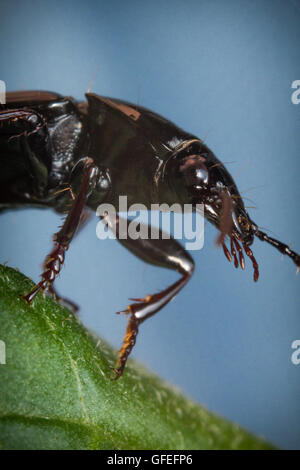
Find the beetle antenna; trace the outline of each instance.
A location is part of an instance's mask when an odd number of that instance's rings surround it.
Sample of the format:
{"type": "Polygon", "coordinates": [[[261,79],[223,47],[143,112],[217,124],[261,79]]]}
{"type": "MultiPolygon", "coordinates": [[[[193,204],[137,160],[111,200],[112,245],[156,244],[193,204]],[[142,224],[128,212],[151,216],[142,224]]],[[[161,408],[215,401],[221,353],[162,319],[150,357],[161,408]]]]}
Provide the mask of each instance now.
{"type": "Polygon", "coordinates": [[[256,229],[254,233],[261,241],[265,241],[273,246],[284,255],[286,255],[292,259],[298,268],[300,268],[300,255],[290,249],[289,246],[281,242],[274,238],[268,236],[266,233],[256,229]]]}

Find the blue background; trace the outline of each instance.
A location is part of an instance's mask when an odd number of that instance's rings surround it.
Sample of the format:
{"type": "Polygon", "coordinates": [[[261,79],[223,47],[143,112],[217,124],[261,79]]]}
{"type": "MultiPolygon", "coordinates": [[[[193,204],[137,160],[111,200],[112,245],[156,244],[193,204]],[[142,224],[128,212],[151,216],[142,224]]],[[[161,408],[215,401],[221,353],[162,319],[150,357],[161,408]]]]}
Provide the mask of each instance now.
{"type": "MultiPolygon", "coordinates": [[[[300,43],[300,1],[263,0],[126,2],[116,1],[1,1],[0,20],[0,78],[6,82],[8,90],[29,89],[49,89],[81,99],[92,81],[92,91],[142,104],[169,118],[185,129],[203,138],[220,159],[227,164],[248,204],[258,208],[249,210],[257,223],[299,251],[299,191],[300,107],[291,103],[291,83],[300,77],[299,47],[300,43]]],[[[214,246],[216,231],[207,225],[204,249],[193,254],[197,268],[192,281],[172,303],[142,327],[133,356],[207,407],[266,437],[281,447],[300,448],[300,367],[291,363],[291,341],[300,338],[300,321],[298,303],[299,281],[295,274],[295,266],[271,247],[257,240],[252,248],[260,264],[261,279],[254,285],[248,259],[245,272],[235,269],[214,246]]],[[[173,272],[148,266],[131,255],[115,241],[99,241],[95,234],[97,219],[93,218],[89,225],[71,245],[64,270],[56,285],[60,291],[81,305],[81,320],[116,346],[120,346],[126,321],[113,313],[127,305],[129,296],[142,296],[166,286],[178,277],[173,272]]],[[[38,280],[43,259],[51,246],[50,239],[60,223],[60,217],[49,210],[27,210],[7,213],[1,217],[0,259],[38,280]]]]}

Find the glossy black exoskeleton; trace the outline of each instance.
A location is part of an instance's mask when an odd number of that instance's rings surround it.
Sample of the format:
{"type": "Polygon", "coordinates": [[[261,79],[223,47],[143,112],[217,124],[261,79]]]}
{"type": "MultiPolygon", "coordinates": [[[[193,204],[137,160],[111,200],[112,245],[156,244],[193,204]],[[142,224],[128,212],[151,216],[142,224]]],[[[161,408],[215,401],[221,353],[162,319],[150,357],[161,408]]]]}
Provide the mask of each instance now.
{"type": "MultiPolygon", "coordinates": [[[[218,243],[222,246],[227,259],[244,268],[243,249],[252,262],[254,270],[254,281],[258,279],[258,266],[250,247],[255,236],[275,246],[280,252],[289,256],[299,268],[300,257],[286,245],[270,237],[259,229],[249,216],[233,179],[224,166],[200,139],[182,130],[166,119],[144,108],[114,99],[106,98],[87,93],[87,102],[81,103],[54,93],[34,91],[7,93],[7,104],[0,109],[0,143],[1,161],[0,184],[0,209],[31,205],[50,207],[61,213],[68,212],[64,224],[54,238],[54,248],[46,258],[41,281],[23,298],[30,303],[40,290],[47,291],[61,301],[53,286],[54,281],[61,269],[67,249],[77,229],[84,222],[86,210],[96,210],[100,203],[106,202],[118,207],[119,195],[127,195],[128,204],[141,203],[150,209],[152,203],[161,204],[203,204],[205,217],[219,229],[218,243]],[[230,244],[230,252],[225,245],[227,239],[230,244]]],[[[158,239],[124,239],[119,241],[134,254],[149,263],[177,270],[180,274],[179,280],[166,289],[142,299],[132,299],[134,303],[121,312],[129,315],[128,326],[115,371],[117,379],[122,373],[128,357],[135,343],[139,325],[169,302],[189,280],[194,270],[193,259],[176,240],[159,237],[158,239]]],[[[102,220],[118,234],[119,218],[113,222],[107,218],[107,214],[101,214],[102,220]]]]}

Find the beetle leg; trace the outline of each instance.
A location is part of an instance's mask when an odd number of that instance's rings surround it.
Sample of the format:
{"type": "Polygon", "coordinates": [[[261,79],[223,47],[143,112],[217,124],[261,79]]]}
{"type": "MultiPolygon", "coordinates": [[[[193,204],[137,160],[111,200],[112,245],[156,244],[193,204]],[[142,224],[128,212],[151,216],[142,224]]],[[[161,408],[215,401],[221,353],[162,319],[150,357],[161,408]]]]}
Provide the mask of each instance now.
{"type": "MultiPolygon", "coordinates": [[[[69,299],[60,296],[55,287],[52,284],[48,286],[47,291],[56,301],[70,309],[75,314],[77,313],[79,309],[78,305],[69,299]]],[[[87,223],[90,220],[91,212],[86,209],[85,208],[83,212],[82,212],[78,227],[74,235],[73,239],[75,238],[82,229],[87,223]]],[[[46,269],[45,264],[44,265],[44,269],[46,269]]]]}
{"type": "Polygon", "coordinates": [[[54,281],[61,269],[65,257],[65,253],[80,223],[80,221],[85,204],[87,198],[94,186],[95,182],[95,178],[98,170],[91,158],[86,158],[83,165],[81,184],[72,204],[71,208],[61,229],[54,237],[54,247],[50,254],[47,257],[44,264],[44,271],[42,274],[42,280],[27,294],[22,297],[29,303],[30,303],[40,290],[46,290],[50,288],[50,293],[54,281]]]}
{"type": "Polygon", "coordinates": [[[28,180],[26,191],[31,194],[32,198],[42,199],[47,196],[47,188],[49,173],[51,166],[49,151],[40,145],[41,140],[47,141],[49,137],[45,117],[35,111],[28,108],[29,109],[5,109],[0,111],[0,128],[1,142],[3,137],[9,157],[11,151],[13,159],[19,154],[22,160],[20,167],[26,167],[19,171],[26,173],[28,180]],[[35,141],[35,145],[31,144],[35,141]]]}
{"type": "MultiPolygon", "coordinates": [[[[124,313],[129,315],[129,319],[125,336],[123,341],[123,345],[120,351],[115,369],[116,379],[121,376],[125,367],[127,359],[135,344],[139,325],[147,319],[156,313],[175,297],[178,293],[187,283],[193,274],[194,268],[194,261],[186,250],[172,237],[167,238],[163,238],[163,232],[158,230],[159,238],[141,238],[133,239],[128,237],[125,239],[118,238],[119,233],[120,221],[119,215],[114,221],[106,214],[102,219],[114,232],[119,242],[136,256],[145,261],[151,264],[171,269],[179,272],[181,276],[177,281],[167,288],[158,293],[148,295],[144,298],[136,299],[130,299],[135,301],[124,310],[117,313],[124,313]]],[[[150,232],[151,228],[147,226],[143,228],[141,224],[135,224],[141,228],[141,233],[150,232]]],[[[122,220],[129,226],[135,222],[122,220]]]]}
{"type": "MultiPolygon", "coordinates": [[[[116,313],[125,313],[130,315],[125,335],[123,341],[123,345],[119,352],[116,367],[114,371],[116,375],[116,379],[122,375],[128,358],[135,344],[139,325],[148,318],[152,316],[165,306],[169,302],[173,299],[189,280],[193,272],[194,266],[192,266],[190,271],[184,272],[179,280],[166,289],[156,294],[148,295],[144,298],[138,299],[128,299],[131,300],[136,300],[138,301],[127,306],[126,310],[118,312],[116,313]]],[[[171,262],[169,268],[177,269],[174,267],[171,268],[171,262]]]]}
{"type": "Polygon", "coordinates": [[[59,303],[64,306],[65,306],[70,310],[72,310],[73,314],[76,314],[78,312],[79,308],[77,304],[69,299],[62,297],[59,295],[55,287],[51,284],[46,288],[46,289],[49,294],[59,303]]]}
{"type": "Polygon", "coordinates": [[[114,370],[115,375],[114,379],[116,380],[121,376],[123,372],[128,358],[136,342],[136,338],[138,333],[138,322],[134,314],[131,314],[128,322],[125,335],[123,341],[123,345],[119,352],[116,367],[112,370],[114,370]]]}
{"type": "Polygon", "coordinates": [[[46,121],[44,117],[39,114],[35,111],[28,109],[8,109],[0,111],[0,124],[2,128],[4,127],[5,132],[12,135],[8,139],[9,141],[15,138],[18,138],[23,135],[30,135],[37,132],[41,129],[46,126],[46,121]],[[28,124],[29,129],[20,132],[16,132],[18,129],[18,125],[19,121],[28,124]],[[31,126],[34,129],[30,130],[31,126]]]}

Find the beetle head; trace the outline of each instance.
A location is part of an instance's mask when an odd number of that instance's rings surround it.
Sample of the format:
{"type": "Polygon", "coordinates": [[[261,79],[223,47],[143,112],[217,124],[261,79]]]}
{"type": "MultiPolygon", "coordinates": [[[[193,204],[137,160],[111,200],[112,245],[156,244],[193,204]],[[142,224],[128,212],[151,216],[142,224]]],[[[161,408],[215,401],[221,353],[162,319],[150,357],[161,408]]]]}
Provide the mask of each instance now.
{"type": "Polygon", "coordinates": [[[169,183],[175,191],[180,202],[193,204],[196,209],[196,204],[204,204],[204,216],[221,231],[229,235],[233,233],[238,237],[240,241],[249,245],[253,242],[254,233],[253,224],[245,208],[241,197],[235,184],[233,179],[225,167],[205,145],[199,139],[186,142],[176,149],[167,164],[167,172],[169,183]]]}
{"type": "Polygon", "coordinates": [[[258,276],[257,264],[249,247],[252,243],[258,227],[251,220],[245,208],[244,204],[233,179],[225,167],[201,141],[194,139],[181,144],[173,153],[167,163],[166,172],[169,184],[176,193],[177,197],[181,204],[193,204],[194,210],[198,210],[196,204],[203,204],[205,218],[214,225],[220,232],[216,243],[223,246],[224,253],[229,261],[234,257],[235,267],[239,264],[244,270],[244,259],[242,249],[239,242],[243,245],[246,253],[251,259],[254,267],[254,279],[257,280],[258,276]],[[231,255],[225,244],[225,240],[229,236],[231,247],[231,255]]]}

